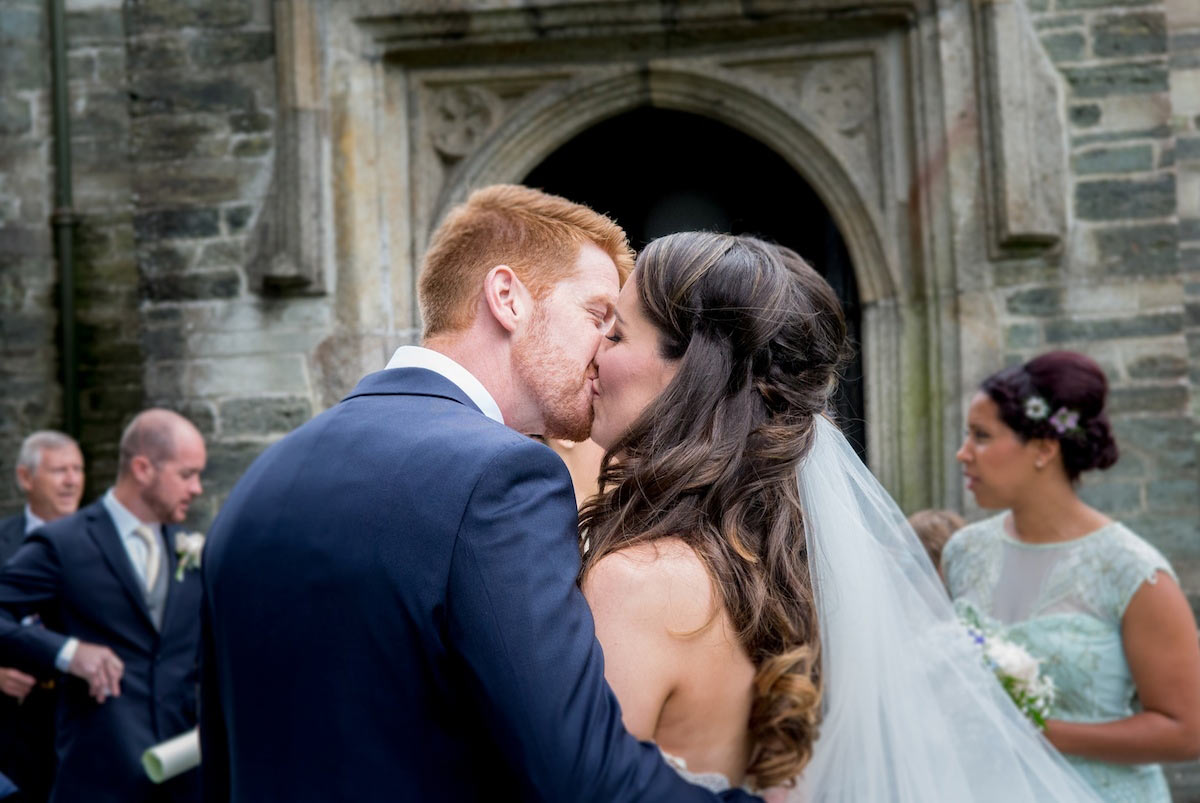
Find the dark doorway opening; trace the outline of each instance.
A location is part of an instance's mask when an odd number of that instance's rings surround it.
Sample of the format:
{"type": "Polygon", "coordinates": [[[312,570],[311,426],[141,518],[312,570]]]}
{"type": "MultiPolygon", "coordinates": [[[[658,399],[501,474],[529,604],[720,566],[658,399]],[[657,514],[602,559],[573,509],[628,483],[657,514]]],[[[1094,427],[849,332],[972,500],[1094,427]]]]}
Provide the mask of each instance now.
{"type": "Polygon", "coordinates": [[[855,355],[846,369],[835,398],[836,412],[847,437],[865,458],[866,436],[860,337],[861,312],[853,267],[843,238],[825,205],[811,188],[783,158],[758,140],[701,115],[643,107],[595,125],[552,153],[525,178],[524,183],[584,203],[611,216],[624,227],[637,250],[652,238],[679,231],[706,230],[753,235],[793,248],[827,279],[843,303],[855,355]]]}

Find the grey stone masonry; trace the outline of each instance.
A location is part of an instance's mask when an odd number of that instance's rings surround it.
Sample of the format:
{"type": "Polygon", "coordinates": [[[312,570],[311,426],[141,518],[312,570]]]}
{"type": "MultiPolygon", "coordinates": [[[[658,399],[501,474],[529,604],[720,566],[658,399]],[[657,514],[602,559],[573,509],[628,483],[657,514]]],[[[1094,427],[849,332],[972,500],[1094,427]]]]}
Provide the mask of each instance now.
{"type": "MultiPolygon", "coordinates": [[[[1107,371],[1112,384],[1110,410],[1122,455],[1114,469],[1084,478],[1083,498],[1119,519],[1162,549],[1175,565],[1195,609],[1200,606],[1200,272],[1191,252],[1200,250],[1200,16],[1196,0],[1052,0],[1033,15],[1044,47],[1063,75],[1072,151],[1074,235],[1057,275],[1031,275],[1025,283],[1006,283],[1003,289],[1007,350],[1013,363],[1053,347],[1074,348],[1094,356],[1107,371]]],[[[1200,764],[1168,767],[1175,801],[1200,801],[1200,764]]]]}
{"type": "Polygon", "coordinates": [[[61,425],[56,342],[56,304],[57,282],[49,220],[53,198],[53,175],[46,167],[50,158],[50,79],[49,36],[41,0],[14,0],[0,4],[0,514],[17,509],[20,497],[12,475],[20,441],[30,430],[61,425]]]}

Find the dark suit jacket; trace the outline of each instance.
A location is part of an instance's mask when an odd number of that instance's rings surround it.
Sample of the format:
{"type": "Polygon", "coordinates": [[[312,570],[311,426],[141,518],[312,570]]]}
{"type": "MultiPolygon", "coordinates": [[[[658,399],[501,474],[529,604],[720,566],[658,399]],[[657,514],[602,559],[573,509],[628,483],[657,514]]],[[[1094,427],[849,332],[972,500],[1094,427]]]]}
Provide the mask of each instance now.
{"type": "Polygon", "coordinates": [[[16,551],[24,539],[26,522],[24,511],[0,520],[0,564],[6,562],[16,551]]]}
{"type": "Polygon", "coordinates": [[[608,687],[589,609],[574,583],[578,566],[576,512],[571,482],[563,463],[550,449],[485,417],[455,385],[431,371],[406,367],[368,375],[345,401],[304,425],[265,452],[238,483],[210,531],[203,567],[205,589],[201,727],[205,800],[237,803],[359,801],[702,801],[716,798],[681,781],[651,745],[639,743],[624,731],[617,702],[608,687]]]}
{"type": "MultiPolygon", "coordinates": [[[[171,573],[161,634],[155,630],[144,602],[139,580],[110,517],[100,501],[32,532],[0,574],[0,665],[14,666],[41,677],[55,675],[54,660],[68,636],[110,647],[125,664],[120,696],[99,704],[89,697],[86,683],[74,677],[60,678],[56,741],[59,765],[52,798],[57,803],[139,803],[156,791],[141,769],[140,756],[147,747],[195,727],[200,588],[198,572],[188,571],[181,582],[173,579],[176,561],[173,549],[165,551],[163,570],[171,573]],[[21,627],[21,617],[38,612],[44,627],[21,627]]],[[[167,790],[174,800],[189,800],[198,797],[198,773],[192,772],[178,778],[167,790]]],[[[175,528],[167,527],[167,541],[170,546],[175,528]]]]}
{"type": "MultiPolygon", "coordinates": [[[[55,701],[54,689],[38,685],[20,702],[14,698],[0,694],[0,770],[19,786],[22,794],[19,799],[21,803],[39,803],[48,799],[54,773],[53,725],[55,701]]],[[[24,511],[0,521],[0,566],[17,551],[25,536],[26,519],[24,511]]]]}

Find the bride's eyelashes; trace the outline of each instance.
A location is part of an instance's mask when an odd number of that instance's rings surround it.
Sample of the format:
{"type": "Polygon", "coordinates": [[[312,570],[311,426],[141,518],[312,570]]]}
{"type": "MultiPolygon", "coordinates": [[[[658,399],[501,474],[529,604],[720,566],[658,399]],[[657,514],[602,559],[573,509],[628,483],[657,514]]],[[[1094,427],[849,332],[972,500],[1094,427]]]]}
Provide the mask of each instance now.
{"type": "Polygon", "coordinates": [[[606,335],[606,339],[614,343],[619,343],[622,339],[621,333],[614,331],[611,335],[606,335]]]}

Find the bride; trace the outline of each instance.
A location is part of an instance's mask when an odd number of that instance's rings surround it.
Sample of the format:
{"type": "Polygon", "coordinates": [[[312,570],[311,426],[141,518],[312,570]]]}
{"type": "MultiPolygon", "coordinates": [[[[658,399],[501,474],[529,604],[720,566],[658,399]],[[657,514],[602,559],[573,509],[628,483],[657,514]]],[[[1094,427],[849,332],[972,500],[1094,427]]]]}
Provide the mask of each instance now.
{"type": "Polygon", "coordinates": [[[844,319],[831,287],[795,253],[748,237],[683,232],[650,242],[620,294],[615,327],[597,357],[592,438],[605,448],[598,493],[581,511],[582,589],[592,608],[609,681],[621,704],[625,725],[637,738],[653,740],[684,775],[715,790],[741,785],[792,801],[1072,801],[1096,798],[1009,701],[960,627],[935,571],[899,511],[824,414],[847,346],[844,319]]]}

